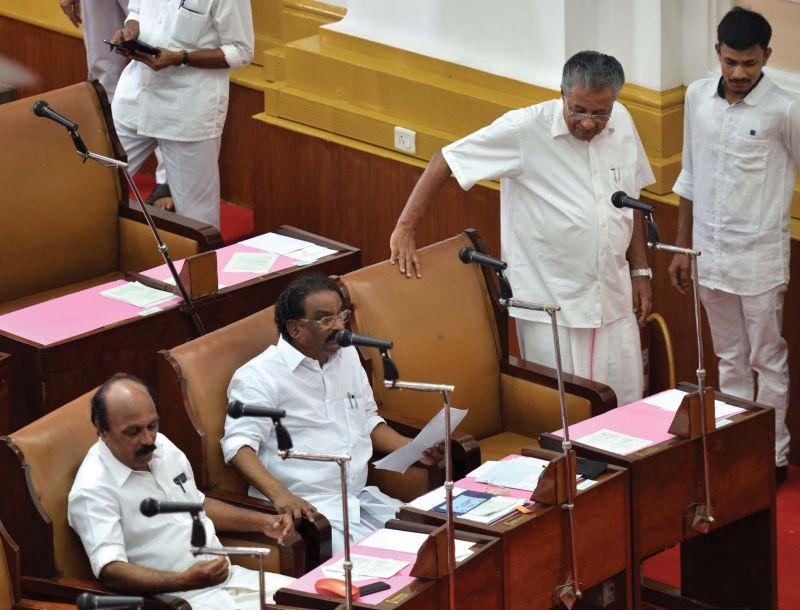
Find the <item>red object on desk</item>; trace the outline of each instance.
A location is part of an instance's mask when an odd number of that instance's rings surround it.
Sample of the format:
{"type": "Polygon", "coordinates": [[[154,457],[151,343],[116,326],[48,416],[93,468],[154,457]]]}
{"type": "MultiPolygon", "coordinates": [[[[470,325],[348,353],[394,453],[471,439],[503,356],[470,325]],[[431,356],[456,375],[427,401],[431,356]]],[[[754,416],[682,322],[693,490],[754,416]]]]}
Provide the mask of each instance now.
{"type": "MultiPolygon", "coordinates": [[[[342,580],[331,578],[323,578],[316,581],[314,585],[316,591],[321,594],[326,595],[330,595],[335,597],[346,598],[346,583],[342,580]]],[[[359,588],[351,584],[351,591],[352,599],[355,600],[359,598],[360,594],[359,588]]]]}

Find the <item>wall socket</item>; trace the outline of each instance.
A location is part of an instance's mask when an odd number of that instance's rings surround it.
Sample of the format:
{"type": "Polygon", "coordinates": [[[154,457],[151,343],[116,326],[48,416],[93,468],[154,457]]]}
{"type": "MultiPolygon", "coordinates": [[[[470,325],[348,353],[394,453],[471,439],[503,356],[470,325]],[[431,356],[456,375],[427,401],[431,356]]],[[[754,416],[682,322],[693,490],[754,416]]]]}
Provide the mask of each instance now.
{"type": "Polygon", "coordinates": [[[396,150],[412,155],[416,155],[416,132],[412,130],[397,126],[394,126],[394,146],[396,150]]]}

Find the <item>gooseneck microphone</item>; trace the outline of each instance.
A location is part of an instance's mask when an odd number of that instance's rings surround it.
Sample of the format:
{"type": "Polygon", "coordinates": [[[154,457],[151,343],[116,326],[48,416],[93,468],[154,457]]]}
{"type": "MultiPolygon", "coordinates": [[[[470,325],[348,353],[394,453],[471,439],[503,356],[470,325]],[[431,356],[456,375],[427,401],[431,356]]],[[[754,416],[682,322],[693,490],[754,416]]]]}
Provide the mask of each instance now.
{"type": "Polygon", "coordinates": [[[144,603],[143,597],[139,596],[119,596],[97,595],[84,592],[76,598],[76,607],[80,610],[93,610],[105,608],[132,608],[141,607],[144,603]]]}
{"type": "Polygon", "coordinates": [[[458,256],[461,261],[466,264],[472,263],[491,267],[499,270],[503,270],[507,268],[507,263],[503,261],[477,251],[473,248],[469,247],[463,247],[459,252],[458,256]]]}
{"type": "Polygon", "coordinates": [[[158,501],[153,498],[145,498],[140,505],[140,510],[143,515],[150,517],[160,514],[170,513],[187,512],[194,514],[204,511],[203,503],[175,502],[158,501]]]}
{"type": "Polygon", "coordinates": [[[356,334],[346,329],[342,329],[335,334],[334,339],[336,343],[343,347],[353,346],[372,347],[382,350],[387,350],[393,348],[393,342],[388,340],[384,340],[356,334]]]}
{"type": "Polygon", "coordinates": [[[227,412],[230,417],[237,419],[244,416],[257,417],[283,418],[286,414],[285,410],[275,408],[247,405],[235,400],[228,403],[227,412]]]}
{"type": "Polygon", "coordinates": [[[70,131],[74,131],[78,129],[78,125],[63,116],[48,106],[50,105],[45,100],[39,100],[34,103],[33,108],[34,113],[38,116],[48,118],[62,125],[70,131]]]}
{"type": "Polygon", "coordinates": [[[621,208],[625,207],[643,212],[646,214],[651,214],[655,211],[655,207],[634,198],[630,197],[623,191],[617,191],[612,195],[611,200],[612,204],[617,208],[621,208]]]}

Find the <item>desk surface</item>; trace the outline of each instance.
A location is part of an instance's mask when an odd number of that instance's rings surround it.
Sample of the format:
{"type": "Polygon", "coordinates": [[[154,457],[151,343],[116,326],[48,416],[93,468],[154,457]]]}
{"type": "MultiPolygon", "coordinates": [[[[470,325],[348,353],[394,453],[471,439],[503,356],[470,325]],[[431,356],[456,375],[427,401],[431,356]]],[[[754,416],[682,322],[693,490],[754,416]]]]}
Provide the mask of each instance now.
{"type": "MultiPolygon", "coordinates": [[[[774,445],[774,415],[771,409],[718,393],[717,399],[744,409],[726,419],[728,424],[709,432],[708,441],[711,497],[715,521],[709,534],[701,534],[693,529],[687,519],[696,505],[705,503],[702,438],[684,439],[670,435],[667,430],[675,414],[641,400],[571,426],[570,437],[578,455],[619,465],[630,470],[631,526],[632,565],[635,603],[640,604],[639,585],[640,564],[642,560],[675,544],[681,544],[682,575],[681,579],[683,595],[720,606],[748,606],[754,609],[775,609],[777,602],[775,523],[774,445]],[[584,444],[581,439],[601,428],[650,440],[650,445],[625,455],[584,444]]],[[[561,432],[542,434],[540,441],[543,447],[554,449],[561,445],[561,432]]],[[[691,390],[692,386],[685,385],[682,389],[691,390]]]]}
{"type": "MultiPolygon", "coordinates": [[[[560,507],[534,504],[528,514],[512,514],[492,524],[483,524],[459,517],[454,520],[459,529],[500,538],[503,556],[504,608],[508,610],[547,610],[551,608],[554,589],[567,581],[571,573],[569,567],[570,556],[569,537],[566,516],[560,507]]],[[[628,608],[631,600],[628,564],[629,550],[629,507],[627,471],[612,466],[595,484],[577,493],[575,500],[576,535],[579,577],[585,590],[610,579],[615,580],[616,600],[609,608],[628,608]]],[[[433,525],[443,523],[444,515],[407,506],[400,509],[399,518],[433,525]]],[[[480,483],[470,476],[456,482],[454,487],[484,492],[497,488],[480,483]]],[[[528,500],[532,493],[511,488],[502,490],[504,495],[528,500]]]]}
{"type": "MultiPolygon", "coordinates": [[[[401,560],[410,563],[391,578],[357,580],[353,583],[359,586],[380,580],[389,584],[390,589],[360,598],[355,605],[360,608],[407,608],[415,610],[437,610],[447,607],[448,599],[447,576],[436,581],[415,578],[410,575],[417,558],[416,554],[370,547],[365,544],[376,532],[350,547],[352,554],[401,560]]],[[[463,532],[456,530],[456,539],[474,542],[471,555],[456,563],[456,592],[457,608],[465,610],[499,610],[502,606],[502,595],[498,582],[500,567],[500,557],[497,539],[463,532]]],[[[318,579],[326,577],[321,568],[335,563],[343,558],[342,552],[299,579],[289,588],[279,590],[275,596],[277,602],[297,605],[306,608],[335,608],[344,600],[317,594],[313,585],[318,579]]],[[[406,529],[425,533],[435,529],[427,526],[394,522],[394,529],[406,529]]]]}
{"type": "MultiPolygon", "coordinates": [[[[171,348],[193,338],[197,332],[175,297],[147,315],[140,315],[144,309],[101,296],[100,291],[124,282],[120,281],[89,289],[9,313],[0,318],[0,352],[10,353],[13,384],[10,409],[0,413],[0,434],[6,434],[94,388],[114,373],[122,371],[140,376],[147,384],[155,385],[157,380],[156,355],[158,350],[171,348]]],[[[308,265],[296,266],[296,261],[287,256],[280,256],[266,275],[254,273],[228,273],[223,270],[235,252],[262,252],[242,243],[217,250],[218,280],[226,286],[216,293],[195,301],[195,308],[206,330],[210,332],[263,309],[274,303],[281,291],[300,273],[320,273],[324,275],[342,275],[360,267],[360,253],[357,249],[289,227],[282,227],[281,233],[337,251],[308,265]]],[[[170,275],[163,265],[144,273],[161,281],[170,275]]]]}

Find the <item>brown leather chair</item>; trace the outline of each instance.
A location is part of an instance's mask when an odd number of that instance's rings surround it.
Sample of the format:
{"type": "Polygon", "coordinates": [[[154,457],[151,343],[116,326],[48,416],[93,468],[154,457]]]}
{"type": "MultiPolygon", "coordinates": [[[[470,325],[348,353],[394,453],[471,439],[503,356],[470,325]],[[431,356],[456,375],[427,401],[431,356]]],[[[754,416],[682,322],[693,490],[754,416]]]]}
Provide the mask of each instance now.
{"type": "MultiPolygon", "coordinates": [[[[423,277],[408,279],[399,273],[397,266],[384,262],[352,272],[340,278],[353,308],[353,330],[360,334],[393,340],[395,344],[391,354],[403,380],[455,385],[450,404],[470,411],[457,430],[478,439],[482,460],[499,459],[511,453],[518,453],[523,446],[538,445],[538,434],[561,427],[561,420],[555,370],[508,356],[507,314],[499,308],[491,277],[481,266],[461,264],[457,254],[462,247],[484,248],[473,230],[419,250],[423,277]]],[[[383,368],[377,358],[372,368],[372,386],[380,406],[380,414],[392,418],[411,417],[427,422],[443,407],[440,395],[386,389],[383,384],[383,368]]],[[[567,405],[570,422],[576,422],[616,406],[615,394],[606,386],[567,374],[566,379],[567,405]]]]}
{"type": "MultiPolygon", "coordinates": [[[[66,576],[68,584],[78,579],[84,588],[102,591],[104,587],[94,578],[81,541],[67,522],[67,499],[76,474],[88,450],[97,440],[96,430],[90,420],[90,402],[93,390],[6,437],[0,437],[0,469],[4,482],[3,492],[0,496],[0,517],[21,548],[21,572],[24,578],[35,577],[60,585],[66,576]]],[[[303,542],[299,535],[293,534],[288,544],[267,556],[267,570],[275,572],[291,570],[295,562],[293,553],[303,556],[303,542]],[[285,560],[289,567],[278,565],[285,560]]],[[[223,544],[240,546],[244,545],[275,546],[272,540],[260,535],[218,532],[223,544]]],[[[172,596],[157,596],[152,603],[158,604],[160,600],[186,605],[184,601],[172,596]]]]}
{"type": "MultiPolygon", "coordinates": [[[[163,263],[142,214],[128,203],[128,188],[120,173],[91,161],[82,164],[71,139],[63,127],[31,112],[35,99],[46,99],[53,108],[79,125],[79,133],[91,151],[106,156],[124,159],[124,153],[117,138],[105,93],[96,83],[84,82],[36,96],[0,105],[0,132],[4,133],[0,153],[0,261],[0,314],[94,285],[121,278],[124,272],[143,270],[163,263]]],[[[174,258],[183,258],[221,245],[221,236],[215,227],[153,208],[152,213],[174,258]]]]}
{"type": "MultiPolygon", "coordinates": [[[[274,322],[274,306],[173,349],[159,352],[158,365],[158,387],[162,430],[187,454],[192,465],[198,485],[205,493],[226,498],[246,496],[248,485],[235,470],[224,463],[220,443],[223,435],[228,384],[238,368],[278,341],[278,332],[274,322]]],[[[410,499],[442,483],[441,468],[419,466],[411,467],[403,481],[384,491],[402,499],[410,499]]],[[[306,571],[330,557],[330,528],[326,520],[317,519],[313,525],[303,520],[300,531],[307,542],[306,571]]],[[[256,504],[262,502],[254,498],[248,499],[256,504]]]]}

